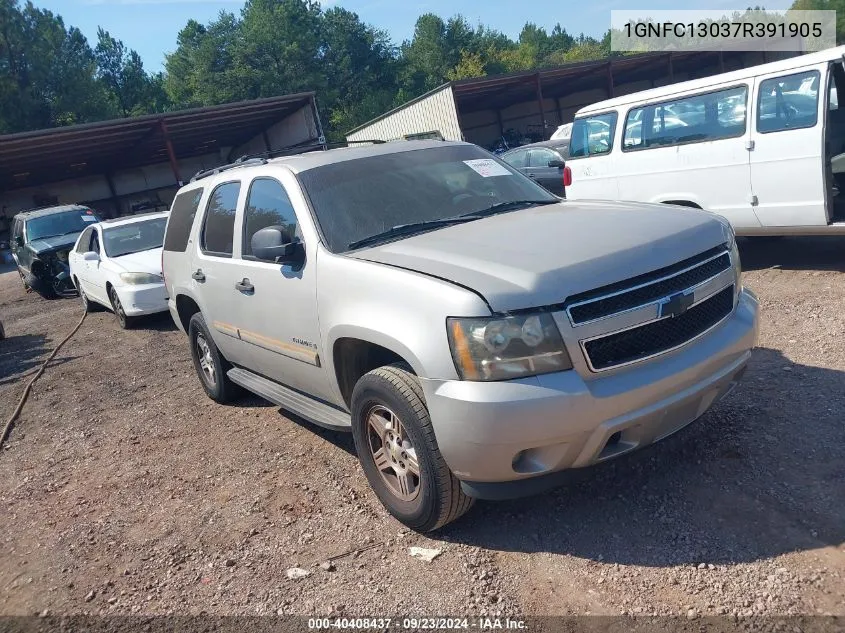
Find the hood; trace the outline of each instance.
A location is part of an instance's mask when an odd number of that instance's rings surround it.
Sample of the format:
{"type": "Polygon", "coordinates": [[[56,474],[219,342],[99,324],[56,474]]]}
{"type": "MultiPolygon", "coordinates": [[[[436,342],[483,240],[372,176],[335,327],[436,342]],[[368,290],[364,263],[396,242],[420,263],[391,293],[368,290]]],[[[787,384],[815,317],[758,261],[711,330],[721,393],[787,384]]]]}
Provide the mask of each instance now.
{"type": "Polygon", "coordinates": [[[729,240],[729,231],[726,221],[707,211],[654,204],[578,200],[507,213],[430,232],[353,253],[351,257],[413,270],[451,281],[474,290],[482,295],[494,311],[503,312],[562,303],[567,297],[659,269],[703,252],[729,240]]]}
{"type": "Polygon", "coordinates": [[[45,238],[29,241],[28,247],[38,254],[48,251],[66,249],[70,250],[75,245],[76,241],[81,233],[81,232],[65,235],[45,238]]]}
{"type": "Polygon", "coordinates": [[[162,275],[162,248],[158,248],[115,257],[110,257],[108,260],[123,268],[125,272],[138,272],[149,273],[158,275],[162,275]]]}

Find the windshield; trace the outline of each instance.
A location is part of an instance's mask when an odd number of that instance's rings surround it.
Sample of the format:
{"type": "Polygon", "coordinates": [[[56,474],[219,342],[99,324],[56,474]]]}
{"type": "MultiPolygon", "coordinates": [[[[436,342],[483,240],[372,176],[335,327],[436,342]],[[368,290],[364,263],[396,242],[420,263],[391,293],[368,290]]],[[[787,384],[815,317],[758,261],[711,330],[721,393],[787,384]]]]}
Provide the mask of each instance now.
{"type": "Polygon", "coordinates": [[[32,218],[26,221],[26,233],[29,241],[78,233],[82,232],[88,225],[99,221],[93,211],[81,209],[32,218]]]}
{"type": "MultiPolygon", "coordinates": [[[[302,172],[299,177],[309,197],[329,249],[333,252],[350,251],[350,245],[402,225],[442,220],[481,212],[495,205],[525,200],[554,202],[558,199],[528,178],[476,146],[467,145],[428,148],[334,163],[302,172]]],[[[383,240],[396,239],[397,235],[390,235],[383,240]]]]}
{"type": "Polygon", "coordinates": [[[106,255],[112,258],[162,247],[167,218],[162,217],[109,228],[103,230],[103,239],[106,255]]]}

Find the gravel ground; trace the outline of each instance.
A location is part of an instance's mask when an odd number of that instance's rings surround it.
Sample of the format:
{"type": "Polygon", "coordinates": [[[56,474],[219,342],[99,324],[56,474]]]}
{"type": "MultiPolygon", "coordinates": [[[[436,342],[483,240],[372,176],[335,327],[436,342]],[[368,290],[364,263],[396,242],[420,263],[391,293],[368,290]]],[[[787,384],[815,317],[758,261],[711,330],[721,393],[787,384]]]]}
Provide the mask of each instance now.
{"type": "MultiPolygon", "coordinates": [[[[123,332],[109,312],[92,313],[38,382],[0,457],[0,614],[309,615],[555,614],[667,614],[689,617],[723,614],[845,614],[845,292],[845,239],[791,239],[743,245],[746,284],[760,295],[763,313],[761,337],[744,384],[697,423],[663,443],[601,467],[572,472],[569,483],[549,494],[512,502],[480,503],[462,520],[431,536],[411,533],[389,516],[369,491],[348,435],[328,432],[284,416],[257,397],[223,407],[207,400],[195,377],[184,338],[165,315],[143,321],[136,330],[123,332]],[[409,557],[410,546],[438,549],[442,553],[430,563],[409,557]],[[285,572],[297,566],[309,574],[292,580],[285,572]]],[[[0,275],[0,315],[9,338],[0,345],[0,424],[12,411],[30,374],[80,318],[78,300],[46,301],[24,292],[14,271],[0,275]]]]}

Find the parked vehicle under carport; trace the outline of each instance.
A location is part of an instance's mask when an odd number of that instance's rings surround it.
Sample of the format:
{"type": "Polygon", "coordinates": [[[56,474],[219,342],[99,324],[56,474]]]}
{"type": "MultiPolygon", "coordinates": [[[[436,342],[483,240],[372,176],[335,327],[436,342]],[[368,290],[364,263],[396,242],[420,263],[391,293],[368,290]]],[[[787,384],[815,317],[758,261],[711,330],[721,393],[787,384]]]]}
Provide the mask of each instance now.
{"type": "Polygon", "coordinates": [[[12,255],[25,288],[34,290],[46,298],[75,295],[76,291],[70,277],[68,261],[69,252],[84,229],[100,220],[90,208],[78,205],[64,205],[22,212],[14,217],[11,243],[12,255]]]}

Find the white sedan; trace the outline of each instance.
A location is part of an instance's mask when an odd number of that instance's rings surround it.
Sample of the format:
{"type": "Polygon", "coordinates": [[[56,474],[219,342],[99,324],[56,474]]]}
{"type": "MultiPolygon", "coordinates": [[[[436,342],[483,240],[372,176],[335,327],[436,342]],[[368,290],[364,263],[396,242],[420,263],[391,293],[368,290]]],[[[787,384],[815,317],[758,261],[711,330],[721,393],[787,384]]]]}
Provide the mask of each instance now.
{"type": "Polygon", "coordinates": [[[162,275],[162,248],[168,212],[157,212],[102,221],[88,227],[79,237],[68,258],[71,278],[78,291],[86,311],[92,311],[94,303],[103,305],[114,312],[122,329],[131,327],[136,317],[168,310],[167,296],[162,275]]]}

